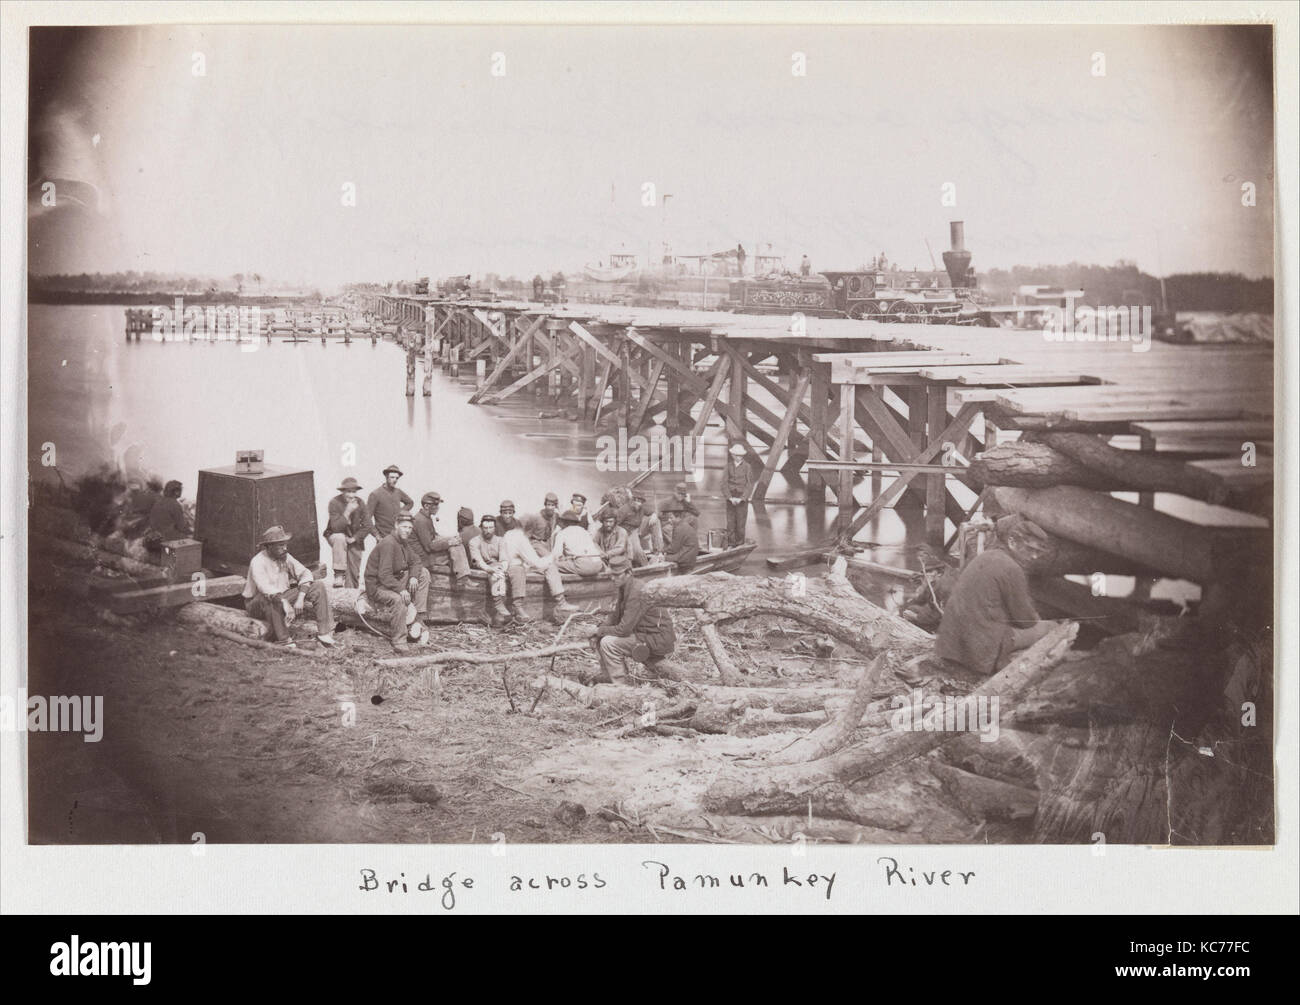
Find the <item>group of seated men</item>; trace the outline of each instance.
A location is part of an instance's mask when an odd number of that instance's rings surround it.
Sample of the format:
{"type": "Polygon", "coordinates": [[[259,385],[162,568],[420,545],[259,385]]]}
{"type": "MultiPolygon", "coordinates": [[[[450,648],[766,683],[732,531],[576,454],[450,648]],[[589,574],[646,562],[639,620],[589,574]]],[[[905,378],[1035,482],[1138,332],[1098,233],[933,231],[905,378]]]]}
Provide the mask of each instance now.
{"type": "Polygon", "coordinates": [[[387,621],[391,640],[400,649],[405,643],[407,611],[412,603],[420,619],[428,615],[429,588],[434,576],[448,576],[453,593],[468,588],[472,568],[486,573],[489,616],[493,626],[532,620],[522,604],[527,596],[529,570],[541,574],[558,615],[577,610],[567,599],[563,575],[594,576],[658,562],[674,562],[682,572],[693,568],[700,550],[697,510],[686,483],[678,483],[668,504],[656,509],[640,489],[618,488],[605,493],[598,508],[590,512],[585,494],[573,493],[567,510],[561,510],[556,493],[547,493],[538,512],[519,515],[512,500],[502,501],[496,514],[485,514],[475,523],[473,511],[463,506],[458,512],[456,533],[445,532],[438,526],[442,496],[434,490],[423,494],[419,507],[397,484],[404,474],[396,464],[383,469],[384,481],[363,503],[360,484],[349,476],[339,486],[339,495],[330,500],[324,536],[330,544],[335,587],[362,587],[379,618],[387,621]],[[378,541],[361,572],[367,536],[378,541]]]}

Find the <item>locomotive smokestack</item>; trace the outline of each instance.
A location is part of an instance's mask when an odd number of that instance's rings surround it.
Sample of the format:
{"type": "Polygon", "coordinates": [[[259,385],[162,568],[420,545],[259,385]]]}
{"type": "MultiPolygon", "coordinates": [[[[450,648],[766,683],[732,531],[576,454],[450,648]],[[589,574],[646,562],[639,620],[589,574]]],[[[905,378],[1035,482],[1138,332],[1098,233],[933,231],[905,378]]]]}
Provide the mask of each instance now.
{"type": "Polygon", "coordinates": [[[950,236],[951,250],[943,252],[942,256],[951,285],[955,288],[965,288],[972,285],[968,277],[968,272],[971,255],[964,247],[964,221],[950,221],[950,236]]]}
{"type": "Polygon", "coordinates": [[[964,221],[950,221],[950,235],[951,251],[956,252],[960,252],[964,251],[964,221]]]}

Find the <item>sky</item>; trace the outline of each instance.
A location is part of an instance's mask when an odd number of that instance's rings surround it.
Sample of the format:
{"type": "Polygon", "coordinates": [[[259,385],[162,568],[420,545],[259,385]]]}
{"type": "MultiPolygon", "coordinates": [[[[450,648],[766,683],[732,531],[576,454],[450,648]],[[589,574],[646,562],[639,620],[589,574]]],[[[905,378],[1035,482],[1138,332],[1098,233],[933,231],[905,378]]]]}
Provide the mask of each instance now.
{"type": "Polygon", "coordinates": [[[493,272],[524,277],[606,260],[616,252],[698,254],[734,247],[811,259],[816,268],[854,268],[882,251],[900,265],[923,267],[948,246],[949,220],[962,219],[974,267],[1129,261],[1156,275],[1205,270],[1273,275],[1273,55],[1268,29],[1213,27],[511,27],[169,26],[33,31],[29,151],[29,270],[39,273],[148,270],[220,276],[244,273],[321,285],[493,272]],[[57,206],[41,205],[42,183],[54,180],[57,206]],[[1255,206],[1242,205],[1245,182],[1255,185],[1255,206]]]}

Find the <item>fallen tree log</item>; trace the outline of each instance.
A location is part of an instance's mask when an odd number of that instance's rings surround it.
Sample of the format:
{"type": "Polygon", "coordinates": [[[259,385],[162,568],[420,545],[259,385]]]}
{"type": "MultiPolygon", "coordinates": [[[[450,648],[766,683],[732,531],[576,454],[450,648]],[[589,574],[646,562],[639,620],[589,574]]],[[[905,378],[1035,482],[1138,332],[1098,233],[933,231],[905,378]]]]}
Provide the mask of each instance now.
{"type": "Polygon", "coordinates": [[[1032,819],[1037,811],[1039,796],[1038,790],[980,776],[936,760],[929,768],[940,781],[944,791],[972,821],[1012,821],[1032,819]]]}
{"type": "MultiPolygon", "coordinates": [[[[712,782],[705,796],[705,810],[729,813],[772,814],[811,812],[878,825],[862,815],[862,797],[848,788],[851,783],[875,777],[967,733],[955,731],[889,731],[815,761],[745,770],[734,766],[712,782]]],[[[1078,624],[1068,623],[1056,627],[974,691],[966,698],[994,697],[1013,705],[1063,657],[1078,632],[1078,624]]]]}
{"type": "Polygon", "coordinates": [[[761,615],[786,617],[853,646],[873,658],[888,649],[902,662],[933,647],[933,638],[912,623],[891,614],[861,597],[842,574],[802,580],[806,588],[796,592],[789,581],[782,578],[740,577],[720,572],[697,576],[675,576],[646,582],[643,592],[652,603],[670,608],[695,608],[706,612],[712,622],[761,615]]]}
{"type": "Polygon", "coordinates": [[[985,490],[986,504],[1001,513],[1017,513],[1038,524],[1049,533],[1126,558],[1167,576],[1205,584],[1237,573],[1272,545],[1272,530],[1241,527],[1215,529],[1188,522],[1158,511],[1073,486],[1059,486],[1048,489],[995,487],[985,490]]]}
{"type": "Polygon", "coordinates": [[[109,567],[150,580],[156,580],[162,572],[160,567],[121,555],[106,551],[91,544],[80,543],[38,532],[32,532],[29,537],[32,544],[49,550],[60,555],[109,567]]]}
{"type": "Polygon", "coordinates": [[[813,761],[827,756],[842,748],[850,741],[858,728],[869,705],[884,667],[884,657],[882,653],[866,668],[850,701],[838,714],[806,736],[802,737],[793,744],[773,754],[768,761],[773,764],[792,764],[804,761],[813,761]]]}
{"type": "Polygon", "coordinates": [[[1112,488],[1130,491],[1165,492],[1180,494],[1214,504],[1226,503],[1230,495],[1224,483],[1207,471],[1177,460],[1162,457],[1153,452],[1143,452],[1114,448],[1096,435],[1079,432],[1039,432],[1032,435],[1038,443],[1029,446],[1043,445],[1094,472],[1102,480],[1116,483],[1112,488]]]}
{"type": "Polygon", "coordinates": [[[1059,485],[1075,485],[1101,491],[1113,491],[1125,488],[1125,483],[1098,471],[1044,443],[1022,440],[1002,444],[976,455],[965,472],[965,481],[977,489],[992,485],[1033,488],[1043,488],[1059,485]]]}
{"type": "Polygon", "coordinates": [[[462,663],[479,665],[504,663],[541,658],[567,653],[592,653],[592,646],[587,642],[574,642],[530,650],[514,650],[495,652],[444,651],[405,657],[392,657],[375,659],[376,665],[389,669],[413,669],[445,663],[462,663]]]}

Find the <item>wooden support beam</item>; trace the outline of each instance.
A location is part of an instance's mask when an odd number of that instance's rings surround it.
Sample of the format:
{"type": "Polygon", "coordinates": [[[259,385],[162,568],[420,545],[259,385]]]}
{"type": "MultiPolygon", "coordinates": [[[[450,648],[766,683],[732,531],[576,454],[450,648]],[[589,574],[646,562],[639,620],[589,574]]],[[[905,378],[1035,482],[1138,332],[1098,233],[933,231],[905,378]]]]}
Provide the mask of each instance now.
{"type": "MultiPolygon", "coordinates": [[[[526,374],[504,389],[484,396],[480,399],[480,403],[487,404],[503,400],[552,371],[556,365],[551,359],[546,359],[526,374]]],[[[578,350],[570,350],[570,357],[578,350]]]]}
{"type": "MultiPolygon", "coordinates": [[[[819,453],[823,459],[826,455],[830,388],[829,364],[813,362],[809,364],[811,380],[810,415],[809,421],[810,449],[810,459],[819,453]]],[[[812,473],[809,477],[806,497],[809,502],[824,504],[827,481],[820,473],[812,473]]]]}
{"type": "Polygon", "coordinates": [[[698,437],[702,435],[715,408],[722,390],[730,376],[732,370],[726,365],[728,361],[726,355],[719,355],[714,365],[714,374],[695,423],[692,429],[692,437],[698,437]]]}
{"type": "MultiPolygon", "coordinates": [[[[926,539],[931,545],[942,547],[944,540],[947,489],[944,474],[926,474],[925,513],[926,539]]],[[[946,401],[946,389],[940,385],[932,385],[926,388],[927,397],[926,428],[932,444],[933,438],[940,435],[948,420],[946,401]]]]}
{"type": "MultiPolygon", "coordinates": [[[[842,540],[849,540],[878,513],[893,503],[904,491],[919,472],[914,470],[901,473],[891,486],[871,501],[870,505],[853,520],[842,540]]],[[[956,417],[938,436],[935,441],[928,445],[911,460],[917,464],[924,464],[942,452],[942,443],[960,435],[979,412],[978,405],[971,403],[963,406],[956,417]]],[[[853,385],[842,385],[849,388],[853,385]]]]}
{"type": "MultiPolygon", "coordinates": [[[[777,431],[775,441],[771,448],[764,468],[756,480],[751,498],[755,501],[761,501],[765,499],[768,488],[782,453],[785,449],[796,420],[797,409],[787,408],[780,427],[777,431]]],[[[810,375],[806,369],[800,371],[790,397],[795,401],[801,401],[810,381],[810,375]]]]}
{"type": "MultiPolygon", "coordinates": [[[[855,459],[855,433],[854,426],[857,387],[850,384],[841,384],[840,389],[840,415],[839,419],[840,441],[840,461],[851,462],[855,459]]],[[[853,473],[848,470],[840,471],[837,502],[840,511],[836,523],[842,527],[848,527],[852,518],[854,505],[853,488],[853,473]]]]}
{"type": "Polygon", "coordinates": [[[661,375],[665,367],[665,363],[661,360],[650,360],[649,370],[644,389],[637,407],[633,413],[629,432],[636,432],[641,428],[652,404],[661,375]]]}
{"type": "Polygon", "coordinates": [[[493,388],[515,362],[525,355],[531,345],[537,331],[546,319],[540,316],[518,339],[485,380],[483,385],[468,401],[472,404],[477,404],[490,394],[493,388]]]}

